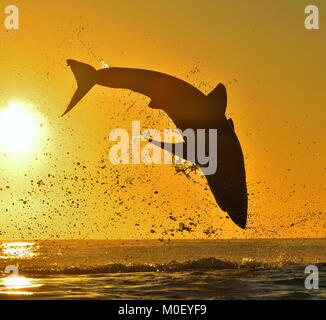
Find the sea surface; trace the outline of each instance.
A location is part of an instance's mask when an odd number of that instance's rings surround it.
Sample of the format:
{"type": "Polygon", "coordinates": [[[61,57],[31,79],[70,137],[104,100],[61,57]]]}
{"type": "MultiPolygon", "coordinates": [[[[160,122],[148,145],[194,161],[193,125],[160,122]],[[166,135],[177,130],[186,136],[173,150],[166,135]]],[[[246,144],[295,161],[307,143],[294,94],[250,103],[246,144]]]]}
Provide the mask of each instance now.
{"type": "Polygon", "coordinates": [[[290,240],[176,240],[169,241],[149,240],[75,240],[9,242],[1,241],[0,246],[0,299],[326,299],[326,239],[294,239],[290,240]],[[305,267],[312,264],[317,265],[319,272],[319,289],[309,290],[305,288],[305,267]]]}

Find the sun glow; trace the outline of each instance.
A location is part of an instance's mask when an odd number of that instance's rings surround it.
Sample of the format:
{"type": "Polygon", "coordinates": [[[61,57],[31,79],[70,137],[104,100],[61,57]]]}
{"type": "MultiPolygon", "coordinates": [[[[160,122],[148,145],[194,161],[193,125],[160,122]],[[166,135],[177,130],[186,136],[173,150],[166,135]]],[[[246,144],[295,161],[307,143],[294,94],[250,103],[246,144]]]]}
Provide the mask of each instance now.
{"type": "Polygon", "coordinates": [[[10,103],[8,108],[4,109],[0,111],[0,144],[4,147],[9,151],[20,151],[25,149],[31,144],[38,133],[38,127],[36,119],[31,111],[28,110],[24,104],[20,103],[10,103]]]}

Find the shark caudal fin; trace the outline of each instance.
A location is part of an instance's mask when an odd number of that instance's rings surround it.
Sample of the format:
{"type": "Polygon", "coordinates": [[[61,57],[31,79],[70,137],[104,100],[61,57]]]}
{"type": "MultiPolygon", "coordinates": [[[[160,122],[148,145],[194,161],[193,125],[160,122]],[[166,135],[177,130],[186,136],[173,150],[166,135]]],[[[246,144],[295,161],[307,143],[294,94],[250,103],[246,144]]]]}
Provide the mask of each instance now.
{"type": "Polygon", "coordinates": [[[69,112],[87,93],[96,83],[96,69],[89,65],[84,63],[78,62],[79,61],[69,59],[67,61],[67,65],[70,66],[73,73],[76,79],[78,87],[69,104],[65,112],[61,115],[63,116],[69,112]]]}

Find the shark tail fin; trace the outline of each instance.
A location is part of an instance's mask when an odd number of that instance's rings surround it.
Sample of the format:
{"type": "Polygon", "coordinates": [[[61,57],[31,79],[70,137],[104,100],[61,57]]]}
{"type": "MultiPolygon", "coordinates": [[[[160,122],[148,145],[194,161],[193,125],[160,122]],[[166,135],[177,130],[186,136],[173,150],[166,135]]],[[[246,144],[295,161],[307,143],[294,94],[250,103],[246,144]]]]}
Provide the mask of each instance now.
{"type": "Polygon", "coordinates": [[[61,115],[63,116],[69,112],[87,93],[96,83],[96,69],[89,65],[84,63],[78,62],[79,61],[69,59],[67,62],[68,66],[70,66],[73,73],[76,79],[78,87],[69,104],[65,112],[61,115]]]}

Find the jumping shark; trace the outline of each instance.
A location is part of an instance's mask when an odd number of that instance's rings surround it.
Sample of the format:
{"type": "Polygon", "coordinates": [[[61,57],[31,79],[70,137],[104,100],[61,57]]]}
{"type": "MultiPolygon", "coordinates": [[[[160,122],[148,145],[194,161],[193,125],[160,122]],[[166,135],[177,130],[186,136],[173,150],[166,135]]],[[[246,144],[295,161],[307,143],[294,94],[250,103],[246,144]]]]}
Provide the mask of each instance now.
{"type": "MultiPolygon", "coordinates": [[[[128,68],[113,67],[97,70],[90,65],[71,59],[67,61],[76,79],[78,87],[62,117],[68,113],[87,93],[96,84],[107,87],[128,89],[151,98],[149,107],[156,109],[162,109],[174,122],[177,128],[184,130],[189,128],[195,129],[217,129],[217,170],[215,174],[205,176],[217,203],[221,209],[227,213],[235,224],[244,229],[246,228],[248,202],[245,167],[242,149],[234,129],[234,124],[231,118],[227,119],[225,114],[227,103],[227,94],[225,86],[221,83],[207,95],[187,82],[167,74],[149,70],[128,68]]],[[[152,142],[164,148],[159,142],[152,142]]],[[[185,150],[186,143],[182,142],[185,150]]],[[[206,145],[208,140],[207,134],[206,145]]]]}

